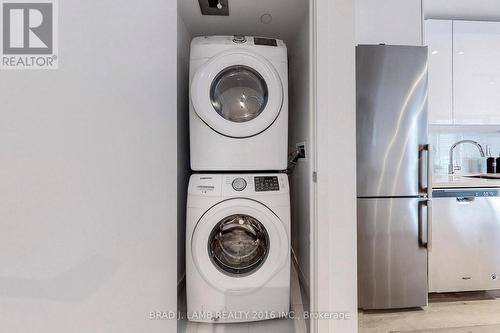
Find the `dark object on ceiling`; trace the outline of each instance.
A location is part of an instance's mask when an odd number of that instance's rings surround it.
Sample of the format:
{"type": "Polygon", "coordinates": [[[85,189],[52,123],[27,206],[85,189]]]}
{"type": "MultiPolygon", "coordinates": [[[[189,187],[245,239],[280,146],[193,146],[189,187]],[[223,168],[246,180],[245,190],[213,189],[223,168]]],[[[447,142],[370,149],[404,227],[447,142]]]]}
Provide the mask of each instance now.
{"type": "Polygon", "coordinates": [[[208,15],[225,16],[229,16],[229,11],[228,0],[198,0],[200,7],[202,15],[208,15]]]}

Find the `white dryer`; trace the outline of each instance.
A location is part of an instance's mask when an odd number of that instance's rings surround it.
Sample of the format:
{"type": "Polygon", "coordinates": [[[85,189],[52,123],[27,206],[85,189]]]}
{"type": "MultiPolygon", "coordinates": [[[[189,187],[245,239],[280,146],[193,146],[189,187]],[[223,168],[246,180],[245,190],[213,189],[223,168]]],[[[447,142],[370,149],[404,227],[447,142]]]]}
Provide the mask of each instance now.
{"type": "Polygon", "coordinates": [[[288,107],[288,87],[287,50],[283,40],[240,36],[195,37],[191,43],[190,68],[190,135],[191,169],[200,171],[227,170],[231,171],[258,170],[285,170],[287,165],[288,107]]]}
{"type": "Polygon", "coordinates": [[[186,282],[188,319],[192,321],[209,322],[236,322],[255,321],[285,316],[289,312],[290,302],[290,204],[288,179],[286,174],[196,174],[191,176],[188,191],[186,241],[186,282]]]}

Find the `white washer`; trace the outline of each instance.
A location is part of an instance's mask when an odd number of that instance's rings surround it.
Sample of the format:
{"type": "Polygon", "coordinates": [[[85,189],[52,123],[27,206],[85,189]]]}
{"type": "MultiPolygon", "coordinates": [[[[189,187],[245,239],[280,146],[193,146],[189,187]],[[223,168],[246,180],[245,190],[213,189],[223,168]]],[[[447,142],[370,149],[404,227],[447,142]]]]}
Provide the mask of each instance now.
{"type": "Polygon", "coordinates": [[[191,43],[190,68],[190,135],[191,169],[200,171],[227,170],[231,171],[256,170],[285,170],[287,165],[288,107],[288,89],[287,50],[284,42],[280,40],[254,37],[213,36],[194,38],[191,43]]]}
{"type": "Polygon", "coordinates": [[[186,241],[186,282],[188,319],[192,321],[209,322],[241,322],[262,320],[285,316],[289,312],[290,302],[290,204],[288,179],[285,174],[196,174],[191,176],[188,191],[186,241]]]}

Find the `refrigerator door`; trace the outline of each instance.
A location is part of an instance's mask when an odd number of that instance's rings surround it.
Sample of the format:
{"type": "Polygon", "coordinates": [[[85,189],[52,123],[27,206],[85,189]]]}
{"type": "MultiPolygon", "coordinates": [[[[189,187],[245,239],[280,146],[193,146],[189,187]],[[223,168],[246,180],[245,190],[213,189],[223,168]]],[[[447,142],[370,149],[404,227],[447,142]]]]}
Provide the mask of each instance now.
{"type": "Polygon", "coordinates": [[[409,46],[361,45],[356,48],[357,112],[357,183],[358,197],[377,197],[416,196],[425,194],[427,185],[422,149],[427,143],[427,47],[409,46]]]}
{"type": "Polygon", "coordinates": [[[363,309],[388,309],[418,307],[427,305],[428,285],[427,262],[428,222],[429,224],[428,200],[416,198],[388,198],[384,199],[358,199],[358,279],[359,307],[363,309]]]}

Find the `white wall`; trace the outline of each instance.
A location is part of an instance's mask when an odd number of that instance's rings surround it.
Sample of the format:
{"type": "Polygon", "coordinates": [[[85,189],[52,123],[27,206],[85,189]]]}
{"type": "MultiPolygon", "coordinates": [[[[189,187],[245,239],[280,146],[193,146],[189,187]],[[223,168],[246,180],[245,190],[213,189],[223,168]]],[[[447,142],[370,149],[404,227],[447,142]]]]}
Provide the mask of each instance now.
{"type": "Polygon", "coordinates": [[[313,158],[311,149],[312,137],[312,111],[310,105],[310,35],[309,16],[304,16],[297,34],[289,46],[289,92],[290,96],[289,125],[289,151],[294,151],[297,143],[306,142],[306,159],[299,159],[296,167],[290,176],[291,192],[292,236],[292,247],[298,262],[302,281],[308,292],[310,285],[310,255],[311,245],[310,241],[311,209],[312,173],[312,162],[313,158]]]}
{"type": "Polygon", "coordinates": [[[82,332],[86,333],[175,332],[176,321],[155,321],[147,319],[149,311],[176,310],[176,197],[177,193],[176,128],[176,1],[143,0],[138,1],[86,0],[59,0],[59,31],[60,69],[53,71],[1,71],[0,76],[0,165],[0,308],[0,332],[82,332]]]}
{"type": "Polygon", "coordinates": [[[378,44],[382,43],[396,45],[422,45],[422,0],[381,0],[377,1],[371,0],[354,0],[355,4],[356,44],[378,44]]]}
{"type": "Polygon", "coordinates": [[[355,73],[355,61],[354,2],[350,0],[316,0],[316,66],[315,71],[316,75],[317,139],[317,169],[318,173],[317,194],[317,225],[314,231],[316,242],[316,259],[315,266],[317,271],[314,288],[318,306],[315,310],[331,312],[349,312],[351,320],[318,320],[319,332],[348,333],[357,332],[357,295],[356,214],[356,174],[355,73]]]}

